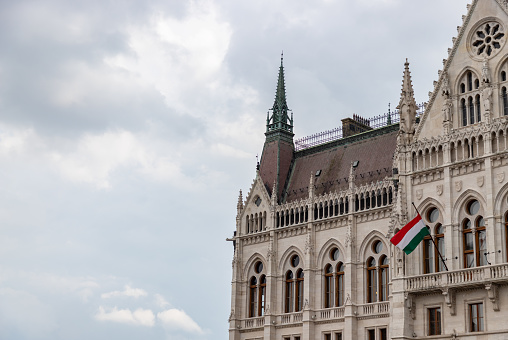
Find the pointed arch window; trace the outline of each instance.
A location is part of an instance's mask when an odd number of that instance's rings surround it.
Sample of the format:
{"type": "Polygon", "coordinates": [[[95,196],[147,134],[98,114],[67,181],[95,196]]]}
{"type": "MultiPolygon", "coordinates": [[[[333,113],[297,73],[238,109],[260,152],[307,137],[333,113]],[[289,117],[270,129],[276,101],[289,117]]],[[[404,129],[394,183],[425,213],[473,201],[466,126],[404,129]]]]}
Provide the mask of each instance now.
{"type": "Polygon", "coordinates": [[[253,317],[257,316],[257,298],[258,300],[257,293],[257,279],[256,277],[252,277],[250,281],[250,296],[249,303],[249,317],[253,317]]]}
{"type": "Polygon", "coordinates": [[[371,257],[367,261],[367,301],[368,303],[372,303],[377,301],[377,276],[376,263],[375,259],[371,257]]]}
{"type": "Polygon", "coordinates": [[[475,98],[476,112],[476,118],[477,122],[481,122],[481,109],[480,96],[478,93],[475,98]]]}
{"type": "Polygon", "coordinates": [[[508,263],[508,212],[506,212],[505,215],[505,249],[507,256],[506,260],[508,263]]]}
{"type": "Polygon", "coordinates": [[[261,261],[257,261],[254,267],[254,271],[255,275],[250,278],[249,283],[249,304],[248,313],[249,317],[255,317],[264,315],[265,308],[266,290],[266,277],[263,273],[264,266],[261,261]]]}
{"type": "Polygon", "coordinates": [[[472,91],[473,89],[473,84],[472,86],[473,82],[472,74],[469,70],[467,73],[467,77],[468,91],[472,91]]]}
{"type": "Polygon", "coordinates": [[[474,107],[473,98],[471,97],[468,98],[469,116],[469,122],[470,124],[474,124],[475,122],[475,116],[474,107]]]}
{"type": "Polygon", "coordinates": [[[389,264],[389,260],[387,256],[383,255],[380,260],[379,273],[379,301],[387,301],[388,299],[388,286],[389,264]]]}
{"type": "Polygon", "coordinates": [[[294,276],[292,271],[291,270],[286,273],[285,288],[286,292],[285,301],[285,313],[289,313],[293,312],[294,300],[294,276]]]}
{"type": "Polygon", "coordinates": [[[506,87],[503,87],[502,90],[503,109],[503,113],[504,115],[508,115],[508,96],[506,87]]]}
{"type": "Polygon", "coordinates": [[[295,311],[298,312],[302,310],[303,308],[304,285],[304,273],[302,269],[299,269],[297,272],[296,284],[295,295],[295,311]]]}
{"type": "Polygon", "coordinates": [[[333,279],[333,268],[331,264],[327,264],[325,268],[325,286],[324,307],[326,308],[330,308],[332,307],[333,297],[332,285],[333,279]]]}
{"type": "Polygon", "coordinates": [[[344,305],[344,281],[345,271],[344,264],[340,261],[337,265],[336,269],[335,290],[335,306],[339,307],[344,305]]]}
{"type": "Polygon", "coordinates": [[[465,268],[471,268],[477,266],[483,266],[488,264],[487,257],[486,230],[484,218],[481,214],[481,205],[477,200],[473,199],[465,207],[466,218],[464,218],[462,222],[463,244],[463,259],[465,268]]]}
{"type": "Polygon", "coordinates": [[[467,126],[467,113],[466,100],[463,98],[461,101],[462,120],[462,124],[463,126],[467,126]]]}
{"type": "Polygon", "coordinates": [[[284,309],[285,313],[289,313],[301,311],[303,307],[304,289],[304,273],[300,265],[300,257],[295,254],[289,259],[289,265],[294,269],[290,269],[286,272],[285,279],[285,298],[284,309]]]}

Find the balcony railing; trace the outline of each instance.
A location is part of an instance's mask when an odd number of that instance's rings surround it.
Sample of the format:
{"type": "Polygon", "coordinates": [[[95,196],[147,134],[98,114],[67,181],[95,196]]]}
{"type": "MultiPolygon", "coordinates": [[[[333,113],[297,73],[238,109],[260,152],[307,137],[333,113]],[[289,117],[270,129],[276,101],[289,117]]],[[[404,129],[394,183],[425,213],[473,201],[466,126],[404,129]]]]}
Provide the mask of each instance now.
{"type": "Polygon", "coordinates": [[[447,272],[443,272],[416,276],[406,278],[406,290],[412,292],[421,291],[444,288],[477,285],[487,282],[506,281],[508,280],[508,264],[503,264],[501,265],[487,266],[464,269],[447,272]]]}
{"type": "Polygon", "coordinates": [[[281,316],[281,324],[286,324],[301,323],[303,320],[303,313],[301,312],[297,313],[295,313],[285,314],[281,316]]]}
{"type": "Polygon", "coordinates": [[[390,303],[388,302],[380,302],[378,303],[371,303],[362,305],[358,305],[358,316],[364,317],[369,316],[379,316],[390,313],[390,303]]]}
{"type": "Polygon", "coordinates": [[[265,323],[265,318],[263,317],[259,317],[257,318],[253,318],[245,319],[244,322],[244,328],[248,328],[246,329],[252,328],[256,328],[263,327],[265,323]]]}
{"type": "Polygon", "coordinates": [[[344,307],[338,307],[334,308],[331,308],[319,310],[316,311],[316,314],[320,321],[321,320],[330,320],[344,318],[344,307]]]}

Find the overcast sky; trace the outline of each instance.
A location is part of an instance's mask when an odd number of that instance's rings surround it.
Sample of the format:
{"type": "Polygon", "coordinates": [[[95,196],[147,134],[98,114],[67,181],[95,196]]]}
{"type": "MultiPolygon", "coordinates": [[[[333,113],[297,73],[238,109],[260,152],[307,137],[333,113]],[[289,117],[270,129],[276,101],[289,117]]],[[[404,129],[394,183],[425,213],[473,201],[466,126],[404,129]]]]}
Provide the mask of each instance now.
{"type": "Polygon", "coordinates": [[[281,51],[284,55],[288,104],[294,113],[296,139],[339,126],[340,120],[355,113],[367,118],[384,113],[399,102],[404,60],[409,57],[417,102],[427,101],[429,92],[465,13],[468,0],[274,0],[240,1],[236,0],[66,1],[62,0],[14,1],[2,0],[0,10],[0,339],[108,339],[226,339],[229,315],[232,245],[224,240],[233,234],[239,188],[246,194],[255,176],[256,155],[262,151],[267,110],[273,103],[281,51]]]}

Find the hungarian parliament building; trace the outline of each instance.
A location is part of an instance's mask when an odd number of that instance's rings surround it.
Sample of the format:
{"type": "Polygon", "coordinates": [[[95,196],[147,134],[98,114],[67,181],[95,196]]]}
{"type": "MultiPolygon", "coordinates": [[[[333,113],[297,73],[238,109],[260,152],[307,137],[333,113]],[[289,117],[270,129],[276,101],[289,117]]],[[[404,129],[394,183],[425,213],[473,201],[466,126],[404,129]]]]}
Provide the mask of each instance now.
{"type": "Polygon", "coordinates": [[[426,103],[416,104],[408,61],[403,65],[402,90],[397,110],[371,119],[355,116],[343,119],[341,127],[301,139],[294,139],[292,114],[287,105],[282,59],[279,71],[275,100],[266,120],[265,142],[252,186],[238,197],[236,229],[229,239],[234,247],[229,324],[229,340],[356,340],[417,339],[508,340],[508,45],[508,4],[506,0],[472,0],[461,26],[426,103]],[[430,233],[409,256],[390,243],[390,238],[416,216],[418,210],[430,233]]]}

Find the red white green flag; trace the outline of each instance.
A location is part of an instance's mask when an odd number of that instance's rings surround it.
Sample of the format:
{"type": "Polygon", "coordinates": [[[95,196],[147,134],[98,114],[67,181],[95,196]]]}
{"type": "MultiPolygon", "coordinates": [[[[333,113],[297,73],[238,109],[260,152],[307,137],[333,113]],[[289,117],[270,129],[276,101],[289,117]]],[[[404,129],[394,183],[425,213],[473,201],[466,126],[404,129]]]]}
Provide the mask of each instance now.
{"type": "Polygon", "coordinates": [[[410,254],[419,244],[423,240],[425,236],[430,235],[430,234],[420,215],[418,213],[417,216],[406,225],[396,234],[392,237],[391,242],[400,249],[404,251],[406,254],[410,254]]]}

